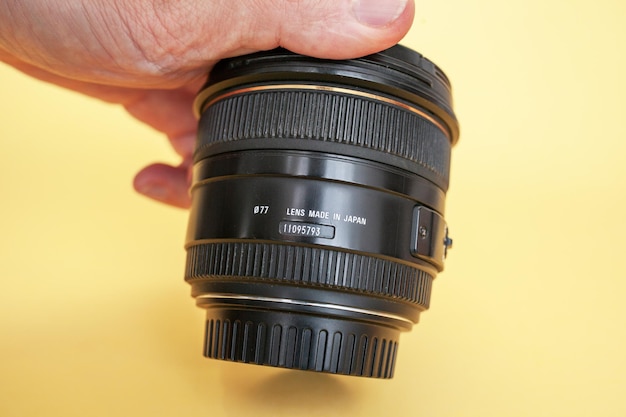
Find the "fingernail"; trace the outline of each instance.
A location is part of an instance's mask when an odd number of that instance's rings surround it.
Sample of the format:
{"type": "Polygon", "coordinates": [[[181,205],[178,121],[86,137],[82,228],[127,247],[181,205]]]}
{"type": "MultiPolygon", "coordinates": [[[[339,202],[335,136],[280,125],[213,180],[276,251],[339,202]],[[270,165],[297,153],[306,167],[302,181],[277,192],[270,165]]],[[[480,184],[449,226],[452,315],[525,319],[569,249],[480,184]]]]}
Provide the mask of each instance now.
{"type": "Polygon", "coordinates": [[[353,0],[353,11],[357,19],[363,24],[372,27],[383,27],[388,25],[395,21],[402,13],[405,9],[409,0],[353,0]]]}

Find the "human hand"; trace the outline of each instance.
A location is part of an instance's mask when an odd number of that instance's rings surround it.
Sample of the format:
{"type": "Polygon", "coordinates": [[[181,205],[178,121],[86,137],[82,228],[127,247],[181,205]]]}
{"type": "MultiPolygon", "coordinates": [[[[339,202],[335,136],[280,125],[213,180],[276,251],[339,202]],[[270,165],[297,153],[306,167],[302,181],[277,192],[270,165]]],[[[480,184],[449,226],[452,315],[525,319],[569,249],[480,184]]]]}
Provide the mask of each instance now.
{"type": "Polygon", "coordinates": [[[396,44],[410,28],[414,12],[413,0],[251,0],[243,1],[221,0],[73,0],[6,0],[0,3],[0,60],[34,77],[110,102],[122,104],[131,115],[165,134],[183,161],[177,167],[156,163],[143,169],[135,177],[134,186],[137,191],[158,201],[185,208],[190,205],[188,188],[197,123],[192,113],[192,103],[210,68],[220,59],[281,46],[297,53],[331,59],[348,59],[373,53],[396,44]]]}

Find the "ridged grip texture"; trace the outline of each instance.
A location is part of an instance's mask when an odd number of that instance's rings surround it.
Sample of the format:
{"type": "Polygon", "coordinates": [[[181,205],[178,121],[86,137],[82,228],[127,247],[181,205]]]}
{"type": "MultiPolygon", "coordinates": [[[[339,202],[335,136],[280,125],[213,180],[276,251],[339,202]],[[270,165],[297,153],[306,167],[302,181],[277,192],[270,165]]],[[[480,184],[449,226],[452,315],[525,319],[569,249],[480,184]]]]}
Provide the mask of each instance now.
{"type": "Polygon", "coordinates": [[[422,167],[429,179],[447,189],[449,177],[451,145],[450,141],[443,132],[428,120],[403,108],[381,101],[332,92],[279,90],[263,92],[250,92],[225,98],[208,107],[201,116],[196,154],[196,161],[211,154],[210,145],[250,139],[260,139],[290,138],[352,145],[405,159],[422,167]]]}
{"type": "Polygon", "coordinates": [[[278,280],[308,286],[326,286],[400,299],[428,308],[430,299],[433,276],[418,268],[385,259],[329,249],[283,244],[236,242],[221,242],[194,245],[188,248],[185,279],[191,283],[198,280],[224,279],[243,280],[250,278],[265,280],[278,280]]]}
{"type": "Polygon", "coordinates": [[[204,356],[211,358],[262,365],[340,374],[381,378],[392,378],[398,346],[397,334],[382,328],[362,326],[330,319],[317,318],[312,322],[303,324],[286,315],[281,316],[260,311],[246,312],[226,312],[226,317],[222,316],[211,317],[212,312],[209,310],[206,325],[206,334],[204,356]],[[229,313],[237,316],[228,317],[229,313]]]}

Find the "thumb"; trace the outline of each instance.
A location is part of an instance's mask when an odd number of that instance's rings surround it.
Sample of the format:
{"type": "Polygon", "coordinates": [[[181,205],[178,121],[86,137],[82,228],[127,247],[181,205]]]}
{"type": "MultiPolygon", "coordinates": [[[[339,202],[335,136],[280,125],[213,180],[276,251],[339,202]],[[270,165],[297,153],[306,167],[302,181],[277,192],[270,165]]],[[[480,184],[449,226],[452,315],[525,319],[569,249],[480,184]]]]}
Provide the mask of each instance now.
{"type": "Polygon", "coordinates": [[[263,0],[234,2],[230,0],[189,0],[171,3],[169,10],[156,12],[143,22],[154,37],[142,42],[145,38],[134,36],[134,44],[140,47],[142,56],[154,60],[141,68],[158,68],[158,74],[143,74],[139,83],[150,83],[151,79],[164,84],[172,80],[174,85],[204,76],[211,66],[220,59],[278,47],[283,47],[294,52],[321,58],[338,59],[354,58],[383,50],[399,42],[410,29],[414,15],[414,0],[263,0]],[[159,24],[154,23],[155,16],[159,24]]]}
{"type": "MultiPolygon", "coordinates": [[[[156,37],[157,42],[143,43],[135,41],[141,48],[143,57],[155,57],[156,61],[143,66],[158,68],[161,82],[173,79],[179,82],[204,76],[213,64],[220,59],[278,47],[283,47],[294,52],[321,58],[338,59],[354,58],[383,50],[399,42],[410,29],[414,15],[414,0],[264,0],[232,2],[232,0],[190,0],[174,3],[166,14],[157,20],[166,23],[149,29],[156,37]]],[[[150,78],[144,78],[138,82],[150,82],[150,78]]],[[[148,21],[143,24],[154,25],[148,21]]]]}
{"type": "Polygon", "coordinates": [[[267,1],[240,2],[241,8],[233,13],[225,15],[230,17],[228,24],[237,34],[235,47],[230,51],[224,51],[223,56],[238,55],[258,50],[266,50],[281,46],[294,52],[321,58],[341,59],[354,58],[383,50],[399,42],[409,30],[413,20],[414,12],[414,0],[284,0],[265,0],[267,1]]]}

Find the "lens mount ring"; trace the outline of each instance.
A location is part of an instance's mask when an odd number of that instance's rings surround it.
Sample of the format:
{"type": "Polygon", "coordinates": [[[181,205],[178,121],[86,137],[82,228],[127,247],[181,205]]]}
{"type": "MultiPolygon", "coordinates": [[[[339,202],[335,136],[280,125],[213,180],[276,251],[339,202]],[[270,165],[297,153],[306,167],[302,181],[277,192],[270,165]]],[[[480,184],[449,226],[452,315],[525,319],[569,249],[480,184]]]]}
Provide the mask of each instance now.
{"type": "Polygon", "coordinates": [[[284,304],[289,308],[296,306],[301,308],[305,308],[326,311],[328,315],[338,315],[337,312],[345,314],[350,314],[354,316],[370,316],[385,320],[390,320],[400,322],[411,328],[414,322],[402,316],[387,312],[373,310],[360,308],[334,303],[322,303],[314,301],[286,298],[270,297],[255,295],[248,295],[228,293],[211,293],[196,295],[197,304],[201,304],[206,300],[223,304],[240,305],[244,304],[246,307],[256,305],[265,309],[272,308],[276,309],[276,305],[284,304]]]}

